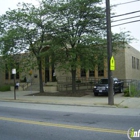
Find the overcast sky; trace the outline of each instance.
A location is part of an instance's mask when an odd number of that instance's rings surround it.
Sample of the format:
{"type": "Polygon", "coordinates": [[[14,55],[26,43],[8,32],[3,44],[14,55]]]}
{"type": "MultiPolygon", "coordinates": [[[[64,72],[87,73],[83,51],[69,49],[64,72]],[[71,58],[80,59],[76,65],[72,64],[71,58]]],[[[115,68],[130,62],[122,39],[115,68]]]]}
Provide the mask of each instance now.
{"type": "MultiPolygon", "coordinates": [[[[140,21],[138,22],[136,22],[128,24],[118,26],[114,27],[112,27],[112,31],[115,32],[125,31],[129,31],[131,32],[131,36],[132,36],[137,39],[139,40],[137,41],[133,41],[130,45],[134,47],[135,48],[140,51],[140,21]]],[[[131,2],[133,3],[131,3],[119,5],[113,8],[113,12],[117,13],[115,14],[117,15],[124,14],[126,13],[140,10],[140,0],[138,0],[137,1],[137,2],[133,2],[131,1],[136,1],[137,0],[109,0],[112,5],[117,4],[128,2],[131,2]]],[[[0,15],[5,13],[8,9],[8,8],[15,9],[18,2],[25,2],[37,4],[37,1],[35,0],[0,0],[0,15]]],[[[113,25],[119,25],[117,24],[133,21],[140,20],[140,17],[136,17],[138,18],[128,19],[130,20],[126,20],[119,22],[115,22],[111,24],[113,25]]],[[[140,14],[140,12],[137,12],[137,13],[125,16],[124,16],[117,18],[112,19],[114,20],[122,19],[130,17],[139,16],[140,14]]]]}
{"type": "MultiPolygon", "coordinates": [[[[140,51],[140,21],[139,22],[135,22],[127,24],[122,25],[120,26],[112,27],[112,31],[116,32],[125,31],[129,31],[131,32],[131,36],[132,36],[137,39],[138,39],[138,41],[134,41],[131,43],[131,47],[132,46],[138,50],[140,51]]],[[[128,13],[136,11],[140,11],[140,0],[138,0],[137,1],[137,2],[132,2],[132,1],[136,1],[137,0],[109,0],[111,1],[110,2],[113,6],[113,4],[124,3],[129,2],[133,3],[119,5],[113,8],[114,10],[112,11],[116,13],[116,15],[118,15],[128,13]]],[[[125,15],[127,16],[122,16],[118,18],[114,18],[114,20],[123,19],[131,17],[139,16],[139,17],[130,19],[129,20],[125,20],[120,22],[115,22],[111,24],[114,25],[115,25],[127,22],[133,21],[140,20],[140,16],[140,12],[138,12],[134,14],[125,15]]]]}

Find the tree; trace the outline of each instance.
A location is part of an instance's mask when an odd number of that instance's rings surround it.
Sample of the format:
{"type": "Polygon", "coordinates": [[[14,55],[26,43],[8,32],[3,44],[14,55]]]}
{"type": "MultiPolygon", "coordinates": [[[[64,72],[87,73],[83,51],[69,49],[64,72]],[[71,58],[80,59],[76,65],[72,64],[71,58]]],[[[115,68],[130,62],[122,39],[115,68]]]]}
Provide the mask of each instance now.
{"type": "MultiPolygon", "coordinates": [[[[51,0],[41,0],[37,8],[31,4],[25,3],[19,4],[19,8],[14,10],[10,10],[6,12],[6,14],[1,16],[0,19],[1,24],[0,27],[0,43],[1,51],[2,55],[7,58],[16,54],[19,54],[26,51],[30,51],[31,56],[34,55],[37,61],[37,65],[39,70],[40,88],[40,92],[44,92],[43,89],[42,73],[43,63],[43,58],[51,55],[53,56],[51,60],[60,65],[58,66],[71,72],[72,76],[72,92],[74,93],[76,90],[76,69],[80,67],[80,68],[88,70],[90,69],[93,70],[95,66],[101,63],[101,60],[107,56],[106,52],[106,32],[105,9],[99,6],[102,0],[66,0],[68,1],[62,0],[55,2],[51,0]],[[49,50],[45,49],[49,45],[49,50]]],[[[113,36],[113,40],[114,44],[126,39],[121,34],[117,34],[113,36]]],[[[113,49],[116,50],[115,46],[113,49]]]]}
{"type": "Polygon", "coordinates": [[[56,20],[53,25],[55,32],[54,41],[55,39],[55,56],[58,61],[60,67],[68,70],[71,71],[72,77],[72,92],[74,93],[76,90],[76,70],[78,67],[86,69],[92,69],[92,71],[96,64],[97,65],[99,61],[98,56],[99,55],[103,52],[104,48],[102,46],[96,45],[99,43],[103,43],[105,40],[104,36],[105,30],[105,13],[104,11],[105,9],[99,6],[101,0],[70,0],[66,2],[60,2],[57,7],[58,7],[55,12],[56,20]],[[100,52],[100,54],[98,53],[96,52],[100,52]]]}
{"type": "MultiPolygon", "coordinates": [[[[43,66],[42,61],[45,55],[47,55],[47,51],[44,52],[43,49],[47,47],[46,46],[50,45],[51,33],[52,33],[51,28],[51,24],[53,21],[53,16],[52,18],[51,13],[53,6],[53,4],[51,0],[46,0],[48,1],[42,1],[40,2],[38,7],[35,7],[34,5],[26,3],[18,4],[19,8],[15,10],[10,10],[6,12],[6,14],[1,16],[1,24],[0,28],[1,36],[0,40],[1,46],[1,51],[2,55],[7,56],[18,54],[22,53],[20,52],[30,51],[30,54],[35,56],[35,57],[37,61],[37,65],[39,70],[40,88],[40,92],[44,92],[43,88],[42,73],[42,68],[43,66]]],[[[29,63],[32,61],[31,59],[29,63]]]]}
{"type": "MultiPolygon", "coordinates": [[[[105,10],[104,8],[100,6],[101,2],[101,0],[68,0],[67,2],[65,1],[61,1],[61,2],[57,4],[57,8],[55,12],[55,16],[56,18],[54,22],[53,26],[55,33],[53,38],[54,40],[54,46],[56,46],[51,49],[54,49],[55,57],[57,63],[60,69],[64,69],[71,72],[72,78],[72,92],[75,93],[76,89],[76,69],[79,68],[87,70],[91,70],[95,69],[96,66],[101,64],[106,57],[107,59],[107,50],[106,33],[106,29],[105,10]]],[[[126,33],[122,33],[118,34],[112,34],[113,51],[116,51],[119,47],[123,47],[126,42],[128,41],[128,37],[126,33]]]]}

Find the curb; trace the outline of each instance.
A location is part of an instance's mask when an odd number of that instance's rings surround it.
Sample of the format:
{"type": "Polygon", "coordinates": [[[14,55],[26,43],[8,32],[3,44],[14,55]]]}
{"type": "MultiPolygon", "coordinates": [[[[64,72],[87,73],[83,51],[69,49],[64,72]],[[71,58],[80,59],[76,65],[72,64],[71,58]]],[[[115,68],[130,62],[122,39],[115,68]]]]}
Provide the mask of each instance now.
{"type": "Polygon", "coordinates": [[[74,106],[78,106],[93,107],[98,107],[113,108],[125,108],[123,106],[115,105],[109,105],[95,104],[92,105],[88,104],[77,104],[75,103],[71,104],[65,103],[61,103],[47,102],[36,101],[32,101],[17,99],[18,100],[10,99],[2,99],[4,100],[0,99],[1,102],[7,102],[22,103],[29,103],[34,104],[32,103],[38,104],[42,104],[55,105],[59,105],[74,106]]]}

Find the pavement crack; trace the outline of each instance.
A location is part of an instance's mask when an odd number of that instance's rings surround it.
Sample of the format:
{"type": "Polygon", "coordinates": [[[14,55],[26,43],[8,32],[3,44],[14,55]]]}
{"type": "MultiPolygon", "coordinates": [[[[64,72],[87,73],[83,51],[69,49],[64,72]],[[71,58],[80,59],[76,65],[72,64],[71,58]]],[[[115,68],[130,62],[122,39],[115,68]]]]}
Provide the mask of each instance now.
{"type": "Polygon", "coordinates": [[[62,116],[68,116],[66,117],[73,115],[71,114],[66,114],[62,116]]]}

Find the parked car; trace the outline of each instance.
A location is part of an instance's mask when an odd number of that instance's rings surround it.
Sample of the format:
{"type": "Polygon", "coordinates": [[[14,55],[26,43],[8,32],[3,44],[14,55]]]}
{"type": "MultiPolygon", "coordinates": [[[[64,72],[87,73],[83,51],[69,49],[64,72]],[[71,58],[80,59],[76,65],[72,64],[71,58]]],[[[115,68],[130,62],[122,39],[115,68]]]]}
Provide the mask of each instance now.
{"type": "MultiPolygon", "coordinates": [[[[100,94],[104,95],[108,95],[108,79],[106,78],[102,79],[98,82],[100,83],[95,84],[95,85],[93,89],[94,95],[97,96],[100,94]]],[[[113,92],[114,94],[118,92],[121,93],[123,92],[123,88],[124,82],[119,80],[117,79],[119,78],[113,78],[113,92]]]]}

